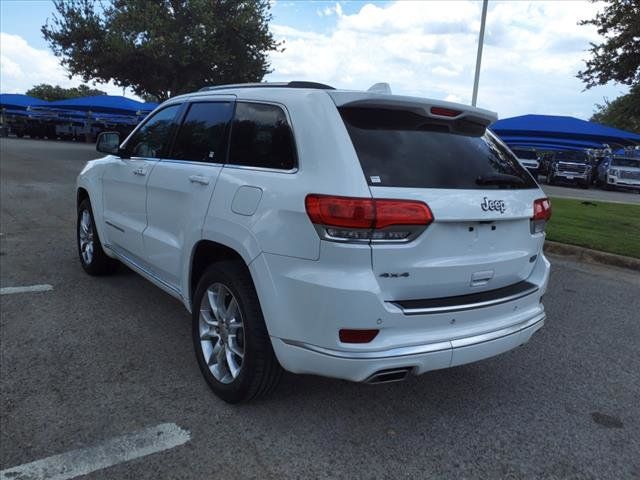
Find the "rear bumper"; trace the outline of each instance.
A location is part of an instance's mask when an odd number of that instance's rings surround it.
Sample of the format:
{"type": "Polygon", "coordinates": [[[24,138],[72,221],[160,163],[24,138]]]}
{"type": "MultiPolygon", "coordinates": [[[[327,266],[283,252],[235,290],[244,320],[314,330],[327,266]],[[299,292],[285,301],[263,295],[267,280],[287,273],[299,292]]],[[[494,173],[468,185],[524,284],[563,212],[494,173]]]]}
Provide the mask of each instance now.
{"type": "Polygon", "coordinates": [[[364,381],[381,370],[398,369],[409,369],[412,374],[417,375],[433,370],[461,365],[492,357],[510,350],[528,342],[532,335],[544,325],[545,313],[541,313],[523,322],[506,328],[473,336],[453,339],[449,341],[363,352],[350,352],[328,349],[300,342],[288,341],[277,338],[271,338],[277,356],[284,368],[295,373],[315,374],[359,382],[364,381]]]}
{"type": "Polygon", "coordinates": [[[370,267],[361,267],[370,260],[367,249],[352,247],[348,262],[343,256],[332,258],[331,247],[324,251],[324,262],[312,261],[262,254],[250,266],[275,353],[281,364],[288,371],[363,381],[377,371],[395,368],[410,368],[414,374],[475,361],[501,353],[524,343],[544,322],[544,308],[540,301],[546,289],[549,275],[549,263],[541,252],[527,280],[534,288],[524,296],[514,296],[504,301],[487,304],[471,302],[461,308],[431,309],[427,311],[409,311],[385,298],[370,267]],[[379,333],[372,342],[364,344],[340,343],[338,332],[340,328],[359,329],[378,329],[379,333]]]}

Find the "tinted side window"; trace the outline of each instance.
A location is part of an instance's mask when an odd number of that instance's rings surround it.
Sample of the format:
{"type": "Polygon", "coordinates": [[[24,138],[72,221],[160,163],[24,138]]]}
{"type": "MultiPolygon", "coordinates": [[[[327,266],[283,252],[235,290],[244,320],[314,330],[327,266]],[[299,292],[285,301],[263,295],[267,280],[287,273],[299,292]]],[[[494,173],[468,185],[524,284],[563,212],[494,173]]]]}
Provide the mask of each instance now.
{"type": "Polygon", "coordinates": [[[471,128],[453,128],[410,111],[379,108],[348,107],[339,109],[341,113],[364,173],[369,184],[375,186],[476,189],[499,188],[536,188],[534,180],[519,163],[512,153],[488,133],[475,135],[471,128]]]}
{"type": "Polygon", "coordinates": [[[208,102],[206,103],[195,103],[191,104],[176,138],[171,157],[176,159],[216,163],[224,163],[225,136],[227,125],[233,113],[233,102],[208,102]]]}
{"type": "Polygon", "coordinates": [[[232,127],[229,163],[237,165],[289,170],[296,166],[296,156],[292,132],[284,112],[279,106],[239,102],[236,107],[236,112],[232,127]]]}
{"type": "Polygon", "coordinates": [[[181,105],[172,105],[158,112],[144,123],[139,130],[134,133],[127,143],[125,149],[130,156],[156,158],[166,157],[168,144],[170,137],[171,130],[174,125],[174,118],[181,105]]]}

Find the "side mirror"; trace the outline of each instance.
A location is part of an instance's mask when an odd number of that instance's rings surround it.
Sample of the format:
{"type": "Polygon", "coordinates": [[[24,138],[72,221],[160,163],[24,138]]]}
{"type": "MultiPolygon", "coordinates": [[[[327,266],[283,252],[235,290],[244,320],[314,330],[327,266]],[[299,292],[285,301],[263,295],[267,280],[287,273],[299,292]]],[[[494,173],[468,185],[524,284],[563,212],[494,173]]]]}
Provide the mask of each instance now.
{"type": "Polygon", "coordinates": [[[96,145],[96,151],[103,153],[117,155],[119,154],[120,136],[118,132],[103,132],[98,135],[96,145]]]}

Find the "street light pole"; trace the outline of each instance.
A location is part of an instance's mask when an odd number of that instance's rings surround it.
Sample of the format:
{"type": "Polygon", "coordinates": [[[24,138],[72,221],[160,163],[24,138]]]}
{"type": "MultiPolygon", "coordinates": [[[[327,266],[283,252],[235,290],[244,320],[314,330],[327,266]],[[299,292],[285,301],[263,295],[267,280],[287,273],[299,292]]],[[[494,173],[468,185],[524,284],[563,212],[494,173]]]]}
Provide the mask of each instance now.
{"type": "Polygon", "coordinates": [[[483,4],[479,37],[477,55],[473,90],[472,101],[472,106],[476,106],[478,90],[479,79],[484,37],[486,18],[488,4],[488,0],[483,0],[483,4]]]}

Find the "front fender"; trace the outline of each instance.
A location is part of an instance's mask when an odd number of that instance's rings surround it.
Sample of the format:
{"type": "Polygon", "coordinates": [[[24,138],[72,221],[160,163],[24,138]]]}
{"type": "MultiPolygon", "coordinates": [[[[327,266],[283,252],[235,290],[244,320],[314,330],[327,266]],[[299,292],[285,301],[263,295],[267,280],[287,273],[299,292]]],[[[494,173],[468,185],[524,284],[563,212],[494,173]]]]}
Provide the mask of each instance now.
{"type": "MultiPolygon", "coordinates": [[[[103,210],[102,181],[102,176],[104,173],[105,167],[111,160],[110,156],[100,159],[89,161],[84,167],[77,177],[75,194],[77,199],[79,189],[84,189],[88,193],[92,208],[96,228],[99,236],[103,243],[108,240],[106,237],[106,232],[104,227],[103,210]]],[[[105,253],[109,254],[108,249],[105,253]]]]}

